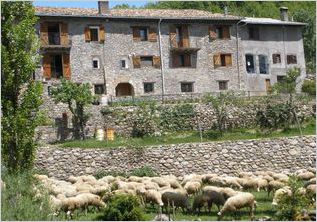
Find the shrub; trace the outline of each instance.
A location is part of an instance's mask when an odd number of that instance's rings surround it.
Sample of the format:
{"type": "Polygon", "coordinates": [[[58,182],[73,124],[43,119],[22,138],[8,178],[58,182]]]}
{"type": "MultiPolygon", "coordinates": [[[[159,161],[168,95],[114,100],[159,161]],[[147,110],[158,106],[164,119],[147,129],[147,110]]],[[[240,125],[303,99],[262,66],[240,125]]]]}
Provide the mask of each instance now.
{"type": "Polygon", "coordinates": [[[316,96],[316,84],[314,80],[305,80],[302,86],[302,92],[307,93],[307,94],[312,96],[316,96]]]}
{"type": "Polygon", "coordinates": [[[295,221],[304,209],[308,210],[310,206],[311,200],[307,197],[309,196],[301,194],[299,188],[300,188],[304,185],[303,184],[298,177],[294,176],[290,176],[288,183],[288,185],[292,191],[292,195],[291,196],[287,195],[282,196],[280,199],[278,206],[277,216],[278,220],[282,220],[295,221]]]}
{"type": "Polygon", "coordinates": [[[1,193],[1,216],[2,220],[19,221],[17,220],[28,221],[42,221],[55,219],[51,217],[53,212],[50,209],[48,194],[45,194],[44,190],[40,193],[44,193],[40,198],[35,198],[35,190],[32,188],[36,185],[40,188],[36,181],[32,177],[30,172],[23,172],[25,173],[14,174],[10,174],[2,173],[2,179],[6,185],[5,189],[1,193]]]}
{"type": "Polygon", "coordinates": [[[150,167],[148,166],[142,166],[144,167],[134,169],[131,173],[131,175],[135,176],[144,177],[154,177],[158,175],[156,171],[150,167]]]}
{"type": "Polygon", "coordinates": [[[108,221],[137,221],[144,220],[144,217],[143,210],[139,201],[136,196],[128,195],[113,195],[115,196],[111,197],[104,212],[104,214],[100,219],[108,221]]]}
{"type": "Polygon", "coordinates": [[[118,176],[127,177],[128,175],[128,174],[124,172],[114,171],[109,171],[99,170],[101,171],[97,171],[93,176],[97,179],[99,179],[106,176],[114,176],[114,177],[118,176]]]}

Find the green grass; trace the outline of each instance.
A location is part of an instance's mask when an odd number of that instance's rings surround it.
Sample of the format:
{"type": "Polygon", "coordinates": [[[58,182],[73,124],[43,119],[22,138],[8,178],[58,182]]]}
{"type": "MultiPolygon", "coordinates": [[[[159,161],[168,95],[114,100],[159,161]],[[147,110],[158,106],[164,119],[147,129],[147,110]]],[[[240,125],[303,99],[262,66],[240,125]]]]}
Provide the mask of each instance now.
{"type": "MultiPolygon", "coordinates": [[[[66,148],[113,148],[117,147],[138,148],[146,146],[166,144],[172,144],[187,143],[198,142],[221,141],[230,141],[252,139],[271,138],[297,136],[301,135],[299,129],[294,127],[290,129],[282,131],[276,131],[269,134],[261,133],[255,129],[236,129],[229,132],[224,133],[222,137],[217,136],[217,131],[204,131],[202,140],[201,140],[199,132],[195,131],[190,131],[170,133],[166,135],[159,137],[128,138],[116,137],[114,141],[98,141],[94,139],[88,139],[84,141],[78,140],[68,141],[63,143],[57,144],[61,147],[66,148]]],[[[316,135],[316,129],[315,120],[312,120],[307,123],[303,125],[302,130],[303,135],[316,135]]]]}
{"type": "MultiPolygon", "coordinates": [[[[272,194],[268,197],[265,191],[259,192],[251,192],[255,195],[257,202],[257,207],[255,213],[255,219],[263,218],[264,216],[268,216],[275,220],[276,209],[271,205],[272,199],[272,194]]],[[[191,221],[199,219],[203,221],[217,221],[218,218],[217,215],[218,210],[216,206],[213,206],[210,214],[202,209],[202,213],[199,216],[191,214],[183,214],[180,209],[176,211],[175,218],[171,218],[175,221],[191,221]]],[[[222,220],[226,221],[237,220],[250,220],[249,213],[249,208],[242,208],[236,214],[236,218],[233,213],[225,213],[222,220]]],[[[73,220],[80,221],[96,221],[100,219],[98,219],[102,214],[102,212],[91,212],[86,215],[82,212],[75,215],[73,220]]],[[[145,220],[150,221],[156,216],[158,211],[157,208],[152,206],[153,205],[148,204],[144,210],[145,216],[145,220]]],[[[191,196],[190,200],[191,204],[193,199],[191,196]]],[[[64,217],[59,219],[65,219],[64,217]]]]}

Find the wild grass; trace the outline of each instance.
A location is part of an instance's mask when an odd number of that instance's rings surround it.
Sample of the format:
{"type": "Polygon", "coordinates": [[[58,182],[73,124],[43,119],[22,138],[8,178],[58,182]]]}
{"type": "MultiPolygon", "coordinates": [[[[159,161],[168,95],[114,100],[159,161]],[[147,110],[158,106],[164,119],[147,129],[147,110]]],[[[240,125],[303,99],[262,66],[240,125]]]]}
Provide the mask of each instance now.
{"type": "MultiPolygon", "coordinates": [[[[296,136],[300,136],[300,130],[295,126],[291,128],[286,130],[280,130],[269,133],[262,132],[258,129],[236,129],[226,132],[221,136],[215,131],[204,131],[202,134],[202,139],[200,136],[200,132],[196,131],[173,132],[159,137],[148,137],[132,138],[116,137],[114,141],[98,141],[94,139],[88,139],[84,141],[78,140],[69,141],[58,144],[60,147],[69,148],[113,148],[117,147],[138,148],[148,146],[166,144],[171,144],[188,143],[199,142],[222,141],[231,141],[251,139],[272,138],[285,137],[296,136]]],[[[316,135],[316,125],[314,119],[302,125],[302,135],[316,135]]]]}

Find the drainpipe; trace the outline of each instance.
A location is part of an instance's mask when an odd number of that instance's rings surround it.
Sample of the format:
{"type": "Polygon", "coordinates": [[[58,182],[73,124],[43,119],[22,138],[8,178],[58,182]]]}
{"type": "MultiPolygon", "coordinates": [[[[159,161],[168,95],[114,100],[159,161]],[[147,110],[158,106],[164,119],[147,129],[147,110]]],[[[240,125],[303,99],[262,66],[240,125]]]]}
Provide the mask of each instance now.
{"type": "Polygon", "coordinates": [[[237,59],[236,60],[237,64],[238,80],[238,87],[239,91],[241,88],[240,79],[240,75],[239,60],[239,48],[238,35],[239,37],[238,30],[239,32],[238,27],[238,26],[241,21],[241,19],[236,25],[236,49],[237,47],[236,55],[237,59]]]}
{"type": "Polygon", "coordinates": [[[104,85],[104,94],[107,95],[106,79],[105,62],[105,45],[104,47],[105,43],[103,43],[103,48],[102,52],[103,50],[103,54],[102,58],[103,56],[102,60],[103,64],[102,63],[103,67],[103,71],[104,85]]]}
{"type": "Polygon", "coordinates": [[[160,19],[158,23],[158,27],[159,47],[160,58],[161,66],[160,65],[161,69],[161,73],[162,89],[162,101],[164,101],[165,87],[164,81],[163,64],[162,48],[161,37],[161,29],[160,24],[161,26],[162,19],[160,19]]]}

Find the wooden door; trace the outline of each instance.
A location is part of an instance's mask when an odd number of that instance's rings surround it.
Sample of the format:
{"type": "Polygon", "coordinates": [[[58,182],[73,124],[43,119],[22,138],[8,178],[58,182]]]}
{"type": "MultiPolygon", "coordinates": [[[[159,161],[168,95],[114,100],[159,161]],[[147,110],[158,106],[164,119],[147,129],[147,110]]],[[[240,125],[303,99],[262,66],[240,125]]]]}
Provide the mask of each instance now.
{"type": "Polygon", "coordinates": [[[266,91],[270,91],[269,90],[271,86],[270,79],[265,79],[266,87],[266,91]]]}

